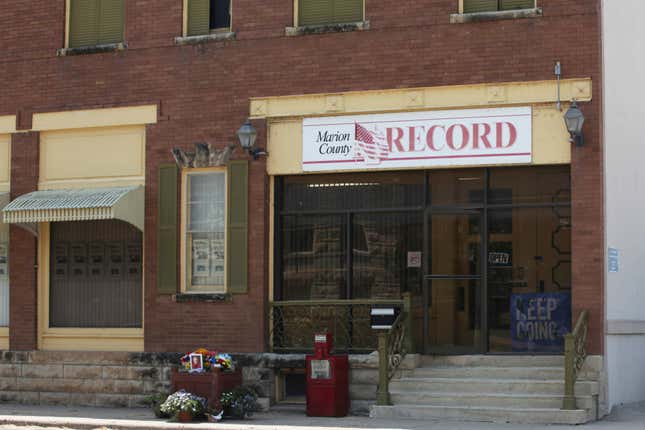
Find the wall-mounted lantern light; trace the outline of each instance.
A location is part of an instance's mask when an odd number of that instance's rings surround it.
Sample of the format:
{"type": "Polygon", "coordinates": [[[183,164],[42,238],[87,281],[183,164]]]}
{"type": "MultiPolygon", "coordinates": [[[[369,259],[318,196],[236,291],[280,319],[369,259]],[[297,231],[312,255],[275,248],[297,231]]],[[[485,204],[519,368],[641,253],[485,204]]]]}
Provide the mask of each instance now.
{"type": "Polygon", "coordinates": [[[566,124],[567,129],[570,135],[570,142],[575,144],[577,146],[584,146],[584,138],[582,133],[582,129],[585,119],[584,115],[579,109],[575,100],[573,100],[572,104],[564,116],[564,120],[566,124]]]}
{"type": "Polygon", "coordinates": [[[257,131],[248,118],[245,123],[238,129],[237,134],[242,149],[246,151],[256,160],[263,155],[265,156],[269,154],[261,148],[256,148],[255,144],[257,136],[257,131]]]}

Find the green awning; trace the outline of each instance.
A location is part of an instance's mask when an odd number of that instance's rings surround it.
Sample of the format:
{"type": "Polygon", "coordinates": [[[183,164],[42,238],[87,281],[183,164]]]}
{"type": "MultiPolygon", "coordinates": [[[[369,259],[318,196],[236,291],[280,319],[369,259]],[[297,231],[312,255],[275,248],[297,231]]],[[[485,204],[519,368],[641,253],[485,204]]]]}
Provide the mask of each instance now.
{"type": "Polygon", "coordinates": [[[144,188],[140,186],[87,189],[73,189],[37,191],[20,196],[11,202],[2,210],[4,223],[27,224],[33,223],[118,219],[128,222],[143,231],[144,227],[144,188]]]}

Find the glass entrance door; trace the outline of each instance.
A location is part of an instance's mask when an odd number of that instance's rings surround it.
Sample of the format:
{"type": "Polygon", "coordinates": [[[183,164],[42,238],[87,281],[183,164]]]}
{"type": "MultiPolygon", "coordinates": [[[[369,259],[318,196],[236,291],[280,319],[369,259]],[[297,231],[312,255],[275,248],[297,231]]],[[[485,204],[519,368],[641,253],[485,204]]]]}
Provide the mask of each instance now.
{"type": "Polygon", "coordinates": [[[444,213],[428,212],[425,217],[424,288],[424,324],[425,352],[432,354],[461,354],[482,352],[482,315],[481,311],[482,269],[482,211],[463,211],[455,213],[444,213]]]}

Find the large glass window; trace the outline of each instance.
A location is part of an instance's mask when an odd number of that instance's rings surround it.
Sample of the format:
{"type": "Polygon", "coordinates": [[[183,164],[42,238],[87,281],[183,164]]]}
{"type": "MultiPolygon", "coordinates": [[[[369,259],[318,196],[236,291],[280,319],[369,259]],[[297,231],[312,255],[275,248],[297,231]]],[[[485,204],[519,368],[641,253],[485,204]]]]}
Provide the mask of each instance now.
{"type": "Polygon", "coordinates": [[[419,351],[446,353],[505,352],[561,352],[562,333],[570,322],[571,256],[571,188],[569,166],[523,167],[438,170],[423,172],[406,172],[316,175],[280,178],[278,194],[278,223],[277,250],[279,254],[275,293],[275,300],[366,299],[399,299],[402,292],[412,292],[413,338],[419,351]]]}
{"type": "Polygon", "coordinates": [[[187,272],[185,276],[185,292],[225,292],[225,281],[226,197],[226,171],[200,171],[186,172],[184,178],[184,196],[185,200],[184,233],[183,241],[184,245],[187,272]]]}

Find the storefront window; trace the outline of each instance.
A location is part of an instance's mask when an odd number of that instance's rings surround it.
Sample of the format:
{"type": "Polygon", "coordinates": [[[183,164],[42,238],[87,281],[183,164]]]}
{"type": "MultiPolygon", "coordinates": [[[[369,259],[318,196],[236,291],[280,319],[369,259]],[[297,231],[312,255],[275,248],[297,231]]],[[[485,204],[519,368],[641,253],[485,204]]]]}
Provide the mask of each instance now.
{"type": "Polygon", "coordinates": [[[137,328],[142,326],[142,233],[131,225],[122,221],[112,220],[108,221],[51,222],[50,239],[50,327],[97,328],[137,328]]]}
{"type": "Polygon", "coordinates": [[[276,248],[280,254],[275,300],[366,299],[400,299],[403,292],[412,293],[413,337],[417,350],[433,353],[524,352],[561,352],[564,332],[570,327],[571,243],[570,175],[568,166],[436,170],[425,172],[399,172],[288,177],[279,180],[279,241],[276,248]]]}
{"type": "Polygon", "coordinates": [[[185,190],[186,216],[182,217],[185,221],[185,234],[184,239],[188,272],[186,276],[186,292],[225,292],[225,253],[226,219],[226,173],[222,171],[210,171],[190,172],[185,174],[185,190]]]}

